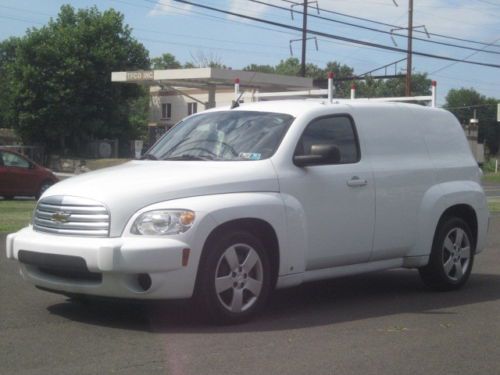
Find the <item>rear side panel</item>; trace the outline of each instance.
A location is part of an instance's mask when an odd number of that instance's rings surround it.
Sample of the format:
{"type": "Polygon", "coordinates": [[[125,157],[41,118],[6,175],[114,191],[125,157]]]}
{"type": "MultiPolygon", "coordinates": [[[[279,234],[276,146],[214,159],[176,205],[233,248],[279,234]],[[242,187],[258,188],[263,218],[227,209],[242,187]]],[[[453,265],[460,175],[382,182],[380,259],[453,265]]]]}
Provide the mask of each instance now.
{"type": "Polygon", "coordinates": [[[423,196],[435,181],[434,169],[429,157],[423,137],[421,126],[413,118],[409,105],[382,104],[355,107],[355,119],[365,136],[366,150],[367,156],[371,162],[375,178],[376,202],[376,212],[375,233],[371,260],[375,261],[405,256],[417,241],[417,213],[420,207],[423,196]]]}
{"type": "Polygon", "coordinates": [[[424,137],[433,165],[439,173],[436,174],[437,183],[453,181],[463,181],[468,180],[480,183],[479,169],[468,144],[463,130],[457,119],[450,113],[444,110],[436,109],[420,108],[416,107],[411,109],[413,118],[420,124],[424,137]]]}
{"type": "Polygon", "coordinates": [[[480,170],[472,154],[463,130],[456,118],[450,113],[444,110],[415,107],[411,109],[412,115],[421,125],[424,138],[432,164],[435,169],[435,185],[426,192],[419,210],[418,227],[418,240],[410,255],[416,255],[429,254],[435,230],[441,215],[450,207],[461,204],[465,204],[473,208],[477,216],[478,228],[478,238],[476,251],[480,252],[484,248],[489,216],[486,198],[480,182],[480,170]]]}

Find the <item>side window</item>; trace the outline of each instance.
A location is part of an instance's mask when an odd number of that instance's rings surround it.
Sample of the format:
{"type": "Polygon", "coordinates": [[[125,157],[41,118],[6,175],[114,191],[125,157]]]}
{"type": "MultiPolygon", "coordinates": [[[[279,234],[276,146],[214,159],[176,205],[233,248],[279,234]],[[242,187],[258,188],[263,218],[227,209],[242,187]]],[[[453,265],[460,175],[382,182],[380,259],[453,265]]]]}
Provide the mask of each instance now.
{"type": "Polygon", "coordinates": [[[9,152],[3,152],[2,154],[3,164],[7,167],[29,168],[29,162],[17,155],[13,154],[9,152]]]}
{"type": "Polygon", "coordinates": [[[317,146],[328,145],[335,146],[339,149],[340,157],[338,164],[357,163],[360,159],[359,145],[354,125],[351,118],[347,116],[333,116],[331,117],[325,117],[314,120],[308,125],[298,143],[295,151],[295,155],[309,155],[313,154],[313,146],[317,146]]]}

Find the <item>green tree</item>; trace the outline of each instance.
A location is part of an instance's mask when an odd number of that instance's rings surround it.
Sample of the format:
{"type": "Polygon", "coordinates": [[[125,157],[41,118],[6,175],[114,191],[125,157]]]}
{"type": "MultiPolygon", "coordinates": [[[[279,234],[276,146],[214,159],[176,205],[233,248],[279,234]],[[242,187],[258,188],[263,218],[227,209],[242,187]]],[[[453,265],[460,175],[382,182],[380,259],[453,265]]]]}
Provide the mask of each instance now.
{"type": "Polygon", "coordinates": [[[244,71],[250,71],[264,73],[275,73],[275,69],[273,66],[269,65],[250,64],[243,68],[244,71]]]}
{"type": "Polygon", "coordinates": [[[140,130],[130,118],[137,106],[132,105],[145,94],[137,85],[111,83],[111,71],[146,69],[151,65],[145,47],[132,37],[131,30],[123,21],[123,15],[111,9],[101,13],[96,7],[76,11],[70,5],[63,5],[57,18],[52,20],[45,26],[28,30],[26,35],[20,39],[16,49],[15,62],[10,63],[15,116],[15,128],[26,143],[40,143],[46,145],[50,151],[64,151],[68,149],[75,153],[81,150],[84,141],[103,137],[126,139],[137,137],[140,130]]]}
{"type": "Polygon", "coordinates": [[[162,54],[162,56],[154,58],[151,59],[151,68],[154,69],[178,69],[182,67],[181,63],[180,62],[176,60],[175,56],[169,53],[164,53],[166,54],[162,54]]]}
{"type": "Polygon", "coordinates": [[[278,74],[294,76],[298,76],[300,73],[301,63],[300,65],[299,59],[291,57],[285,60],[281,60],[280,63],[275,66],[275,73],[278,74]]]}
{"type": "Polygon", "coordinates": [[[10,38],[0,42],[0,127],[11,127],[14,125],[15,117],[15,113],[12,106],[13,98],[12,85],[13,85],[11,72],[12,68],[12,64],[15,60],[16,50],[18,43],[18,38],[10,38]]]}
{"type": "Polygon", "coordinates": [[[207,53],[202,51],[198,51],[195,53],[191,53],[192,62],[185,63],[185,67],[196,68],[208,68],[208,67],[212,68],[227,69],[227,66],[222,63],[222,58],[218,55],[212,51],[207,53]]]}
{"type": "MultiPolygon", "coordinates": [[[[360,81],[357,85],[357,97],[396,97],[405,96],[405,80],[401,78],[381,79],[374,79],[369,77],[364,81],[360,81]]],[[[412,75],[412,96],[431,95],[431,80],[428,78],[426,73],[416,73],[412,75]]]]}
{"type": "Polygon", "coordinates": [[[453,89],[449,91],[446,97],[446,102],[444,107],[452,112],[462,124],[468,124],[470,119],[474,117],[474,111],[479,121],[479,129],[478,140],[486,144],[491,154],[495,154],[499,151],[500,135],[500,126],[496,120],[497,103],[500,101],[498,99],[485,97],[473,89],[460,88],[462,89],[453,89]]]}
{"type": "Polygon", "coordinates": [[[330,72],[334,73],[335,86],[336,90],[335,96],[343,98],[351,97],[350,96],[351,81],[342,79],[353,77],[354,73],[353,68],[335,61],[331,61],[326,64],[325,68],[321,72],[321,76],[317,78],[324,80],[327,79],[328,73],[330,72]]]}

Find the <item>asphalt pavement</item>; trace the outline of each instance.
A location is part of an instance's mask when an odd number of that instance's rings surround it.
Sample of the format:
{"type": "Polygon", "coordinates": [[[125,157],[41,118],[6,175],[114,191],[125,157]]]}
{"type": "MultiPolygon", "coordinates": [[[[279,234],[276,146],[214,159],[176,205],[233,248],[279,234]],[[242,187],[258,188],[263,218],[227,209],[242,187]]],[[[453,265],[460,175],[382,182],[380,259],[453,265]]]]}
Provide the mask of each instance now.
{"type": "Polygon", "coordinates": [[[457,292],[439,293],[425,290],[415,270],[394,270],[315,283],[275,293],[267,310],[253,322],[239,326],[215,327],[201,323],[190,305],[175,303],[143,303],[135,304],[111,302],[78,303],[61,296],[40,291],[22,280],[18,273],[16,264],[5,259],[5,237],[0,235],[0,374],[168,374],[179,375],[202,374],[398,374],[500,374],[500,215],[492,218],[487,250],[477,256],[472,276],[465,288],[457,292]]]}

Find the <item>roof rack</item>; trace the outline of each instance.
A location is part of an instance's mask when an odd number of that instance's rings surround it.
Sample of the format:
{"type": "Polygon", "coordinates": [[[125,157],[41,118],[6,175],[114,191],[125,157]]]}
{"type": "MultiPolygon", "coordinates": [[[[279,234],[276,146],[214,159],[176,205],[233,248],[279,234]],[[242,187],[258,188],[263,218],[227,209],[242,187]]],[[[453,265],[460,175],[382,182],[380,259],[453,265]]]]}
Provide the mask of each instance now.
{"type": "MultiPolygon", "coordinates": [[[[334,74],[331,72],[328,73],[328,89],[317,89],[298,91],[274,92],[263,93],[255,92],[252,96],[257,101],[267,98],[279,98],[295,96],[306,97],[322,97],[327,96],[330,103],[334,102],[333,101],[334,86],[333,83],[334,74]]],[[[363,100],[389,102],[412,102],[417,101],[430,102],[431,107],[436,107],[437,82],[433,80],[431,87],[431,95],[427,96],[390,97],[370,98],[356,98],[356,87],[354,83],[351,85],[350,98],[352,100],[363,100]]],[[[240,93],[239,80],[235,82],[235,97],[239,99],[240,93]]]]}

